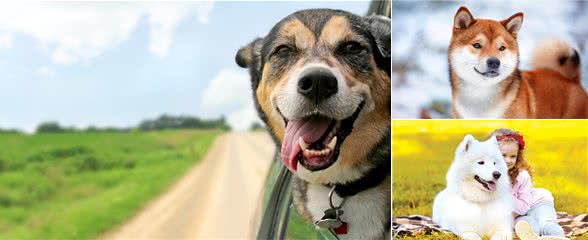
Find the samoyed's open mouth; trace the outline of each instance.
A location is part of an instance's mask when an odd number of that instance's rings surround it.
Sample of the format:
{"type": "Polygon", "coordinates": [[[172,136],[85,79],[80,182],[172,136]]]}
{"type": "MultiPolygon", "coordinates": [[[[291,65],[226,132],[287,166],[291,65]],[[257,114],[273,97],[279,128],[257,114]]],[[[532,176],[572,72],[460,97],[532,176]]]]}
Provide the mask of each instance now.
{"type": "Polygon", "coordinates": [[[289,169],[294,172],[297,170],[297,164],[299,163],[307,169],[311,171],[317,171],[325,169],[331,166],[337,160],[341,146],[346,137],[352,132],[353,125],[362,109],[364,104],[361,102],[353,114],[345,119],[339,120],[320,115],[313,115],[297,120],[286,120],[286,133],[281,146],[281,154],[282,160],[289,169]]]}
{"type": "Polygon", "coordinates": [[[485,189],[491,192],[494,192],[496,189],[496,183],[493,181],[486,181],[480,178],[479,176],[475,175],[474,179],[480,183],[485,189]]]}

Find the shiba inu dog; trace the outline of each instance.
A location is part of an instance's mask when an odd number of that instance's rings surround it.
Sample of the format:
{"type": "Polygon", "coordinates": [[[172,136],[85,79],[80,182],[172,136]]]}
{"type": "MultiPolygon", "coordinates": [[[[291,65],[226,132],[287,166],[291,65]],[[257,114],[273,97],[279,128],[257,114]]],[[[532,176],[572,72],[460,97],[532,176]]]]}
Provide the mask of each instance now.
{"type": "Polygon", "coordinates": [[[281,160],[289,170],[295,174],[293,194],[294,203],[299,214],[312,223],[321,219],[330,208],[329,191],[334,190],[332,205],[341,206],[340,221],[346,223],[335,229],[339,238],[360,239],[382,239],[389,235],[390,225],[390,156],[390,91],[391,87],[390,74],[391,67],[390,56],[391,39],[389,18],[376,16],[362,17],[344,11],[327,9],[311,9],[296,12],[284,18],[273,27],[267,36],[255,40],[238,51],[236,61],[240,67],[249,68],[254,98],[258,112],[281,151],[281,160]]]}
{"type": "Polygon", "coordinates": [[[452,92],[454,118],[588,118],[588,95],[580,84],[581,74],[579,53],[563,41],[555,40],[550,40],[540,43],[535,50],[532,62],[534,70],[526,71],[518,70],[519,54],[517,36],[523,22],[523,13],[517,13],[506,19],[501,21],[474,18],[467,8],[461,7],[457,12],[454,18],[453,33],[449,49],[450,77],[452,92]]]}
{"type": "Polygon", "coordinates": [[[435,197],[433,208],[433,221],[442,227],[450,230],[462,238],[470,240],[477,239],[481,240],[485,235],[493,240],[512,239],[512,227],[513,221],[512,212],[514,205],[510,191],[510,184],[507,167],[495,137],[483,142],[478,141],[468,134],[458,146],[455,153],[455,158],[446,175],[447,187],[435,197]]]}

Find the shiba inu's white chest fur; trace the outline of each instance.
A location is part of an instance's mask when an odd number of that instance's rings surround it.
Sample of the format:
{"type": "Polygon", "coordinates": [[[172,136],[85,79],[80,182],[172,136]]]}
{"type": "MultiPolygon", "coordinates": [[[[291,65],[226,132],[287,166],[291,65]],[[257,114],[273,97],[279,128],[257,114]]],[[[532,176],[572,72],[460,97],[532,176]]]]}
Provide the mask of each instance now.
{"type": "Polygon", "coordinates": [[[502,118],[507,109],[510,107],[510,103],[514,100],[517,92],[509,92],[506,97],[500,98],[498,95],[498,87],[483,88],[476,86],[463,86],[460,92],[456,94],[454,105],[456,110],[460,117],[465,118],[502,118]]]}
{"type": "MultiPolygon", "coordinates": [[[[390,193],[382,192],[379,187],[375,187],[361,192],[353,196],[347,197],[343,206],[344,213],[341,217],[341,220],[348,223],[348,233],[343,235],[337,235],[341,239],[390,239],[390,236],[385,236],[383,230],[387,228],[382,220],[390,218],[387,208],[389,204],[389,196],[384,196],[390,193]]],[[[308,200],[306,206],[312,217],[313,221],[320,219],[324,216],[324,211],[330,208],[328,196],[330,188],[321,185],[309,184],[306,196],[308,200]]],[[[333,202],[337,207],[343,200],[334,194],[333,198],[333,202]]]]}

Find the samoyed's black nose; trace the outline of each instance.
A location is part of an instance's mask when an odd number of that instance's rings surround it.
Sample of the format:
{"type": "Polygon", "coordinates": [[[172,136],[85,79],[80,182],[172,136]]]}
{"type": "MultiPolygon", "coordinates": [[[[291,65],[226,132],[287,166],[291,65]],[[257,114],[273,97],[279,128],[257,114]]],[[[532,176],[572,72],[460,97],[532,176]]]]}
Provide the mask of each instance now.
{"type": "Polygon", "coordinates": [[[493,172],[493,176],[495,179],[499,179],[501,175],[501,173],[497,171],[495,171],[493,172]]]}

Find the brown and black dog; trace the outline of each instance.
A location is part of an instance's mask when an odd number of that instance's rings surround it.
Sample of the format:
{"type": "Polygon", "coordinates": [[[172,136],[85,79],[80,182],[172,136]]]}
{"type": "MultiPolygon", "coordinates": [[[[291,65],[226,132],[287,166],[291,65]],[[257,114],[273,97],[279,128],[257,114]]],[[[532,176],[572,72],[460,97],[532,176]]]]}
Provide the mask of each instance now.
{"type": "Polygon", "coordinates": [[[310,9],[296,12],[284,18],[273,27],[267,36],[255,40],[238,51],[236,59],[239,66],[249,68],[254,98],[259,115],[266,124],[277,145],[281,146],[281,160],[295,175],[293,194],[294,202],[299,214],[310,222],[314,222],[322,218],[325,210],[329,209],[329,191],[334,189],[333,204],[337,206],[343,202],[341,220],[347,223],[347,233],[339,235],[338,238],[361,239],[382,239],[389,235],[391,190],[390,179],[390,128],[391,110],[390,51],[391,39],[389,18],[376,16],[362,17],[344,11],[327,9],[310,9]]]}
{"type": "Polygon", "coordinates": [[[533,70],[525,71],[518,70],[519,52],[517,40],[517,35],[523,23],[523,13],[518,13],[502,21],[474,18],[467,8],[461,7],[457,12],[454,18],[453,33],[449,49],[450,76],[453,100],[453,118],[588,118],[588,95],[580,84],[581,68],[579,54],[565,42],[558,40],[550,40],[542,42],[536,47],[532,60],[533,70]]]}

